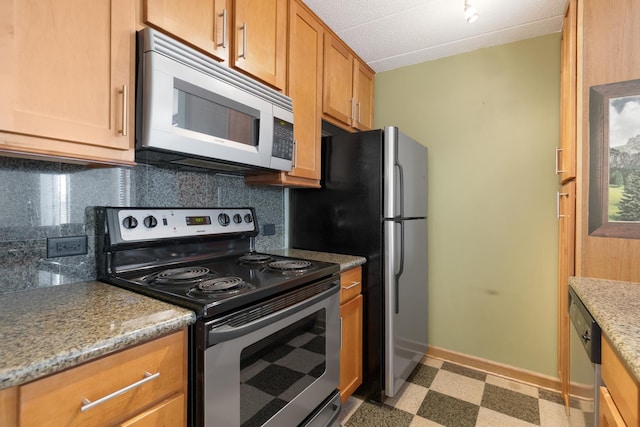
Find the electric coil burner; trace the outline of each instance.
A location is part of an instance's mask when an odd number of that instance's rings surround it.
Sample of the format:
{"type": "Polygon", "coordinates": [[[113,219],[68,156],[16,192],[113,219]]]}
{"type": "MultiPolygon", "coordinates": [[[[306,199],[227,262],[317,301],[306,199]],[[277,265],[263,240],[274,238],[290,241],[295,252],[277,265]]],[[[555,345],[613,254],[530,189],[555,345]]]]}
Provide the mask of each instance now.
{"type": "Polygon", "coordinates": [[[273,258],[270,254],[254,253],[249,253],[240,257],[238,260],[240,263],[254,265],[261,265],[266,263],[272,260],[273,258]]]}
{"type": "Polygon", "coordinates": [[[198,319],[190,328],[189,383],[189,424],[196,427],[310,425],[331,425],[339,412],[340,400],[337,388],[339,377],[340,324],[339,305],[339,268],[337,264],[303,260],[255,252],[254,239],[259,229],[253,208],[97,208],[98,230],[97,268],[100,280],[193,310],[198,319]]]}

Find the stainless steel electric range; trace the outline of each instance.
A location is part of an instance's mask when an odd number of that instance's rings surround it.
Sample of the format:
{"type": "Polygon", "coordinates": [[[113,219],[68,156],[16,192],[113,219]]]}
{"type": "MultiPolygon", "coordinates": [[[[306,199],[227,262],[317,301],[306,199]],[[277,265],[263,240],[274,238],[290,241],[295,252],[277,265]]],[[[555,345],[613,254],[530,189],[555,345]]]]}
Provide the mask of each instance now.
{"type": "Polygon", "coordinates": [[[254,239],[259,229],[254,208],[138,208],[98,207],[97,260],[98,277],[105,282],[188,308],[197,314],[197,322],[190,328],[189,359],[189,424],[195,426],[267,426],[298,425],[329,426],[334,424],[340,409],[340,398],[338,393],[341,328],[339,310],[339,266],[331,263],[304,260],[255,252],[254,239]]]}

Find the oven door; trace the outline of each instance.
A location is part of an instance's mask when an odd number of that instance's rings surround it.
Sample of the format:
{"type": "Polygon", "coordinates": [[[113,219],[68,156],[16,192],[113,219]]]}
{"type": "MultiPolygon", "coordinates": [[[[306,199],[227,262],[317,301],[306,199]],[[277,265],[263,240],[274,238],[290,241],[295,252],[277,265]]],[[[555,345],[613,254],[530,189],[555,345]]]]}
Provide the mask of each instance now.
{"type": "Polygon", "coordinates": [[[288,304],[289,294],[243,311],[226,318],[222,325],[216,320],[207,323],[206,329],[209,348],[204,351],[204,395],[202,399],[205,427],[240,426],[295,426],[300,424],[328,397],[335,392],[339,382],[339,355],[341,344],[341,329],[339,309],[339,286],[333,286],[321,293],[277,311],[273,311],[274,307],[288,304]]]}

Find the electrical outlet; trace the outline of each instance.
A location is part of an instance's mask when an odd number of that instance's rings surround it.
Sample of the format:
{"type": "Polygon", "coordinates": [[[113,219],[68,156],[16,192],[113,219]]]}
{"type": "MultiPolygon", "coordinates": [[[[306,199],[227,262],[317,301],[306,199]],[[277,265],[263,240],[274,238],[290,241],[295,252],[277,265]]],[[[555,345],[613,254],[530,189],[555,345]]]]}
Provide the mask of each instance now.
{"type": "Polygon", "coordinates": [[[264,236],[268,236],[275,235],[276,231],[275,230],[275,224],[264,224],[263,226],[263,230],[262,235],[264,236]]]}
{"type": "Polygon", "coordinates": [[[71,256],[87,254],[87,238],[86,234],[81,236],[57,237],[47,238],[47,258],[71,256]]]}

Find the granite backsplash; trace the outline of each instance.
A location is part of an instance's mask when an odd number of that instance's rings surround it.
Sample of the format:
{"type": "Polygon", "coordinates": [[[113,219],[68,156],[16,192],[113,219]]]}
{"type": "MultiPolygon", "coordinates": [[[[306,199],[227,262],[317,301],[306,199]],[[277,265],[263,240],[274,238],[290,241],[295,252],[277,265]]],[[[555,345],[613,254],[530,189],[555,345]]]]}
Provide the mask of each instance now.
{"type": "Polygon", "coordinates": [[[78,165],[0,157],[0,190],[2,194],[0,208],[0,293],[9,293],[36,287],[43,287],[95,279],[95,206],[184,207],[255,207],[261,234],[256,239],[256,249],[260,251],[283,248],[284,244],[284,191],[281,187],[246,186],[242,177],[211,172],[197,172],[170,170],[142,164],[132,168],[89,168],[78,165]],[[46,243],[48,237],[75,236],[88,235],[88,254],[78,256],[47,258],[46,243]],[[264,224],[275,224],[275,235],[262,235],[264,224]]]}

